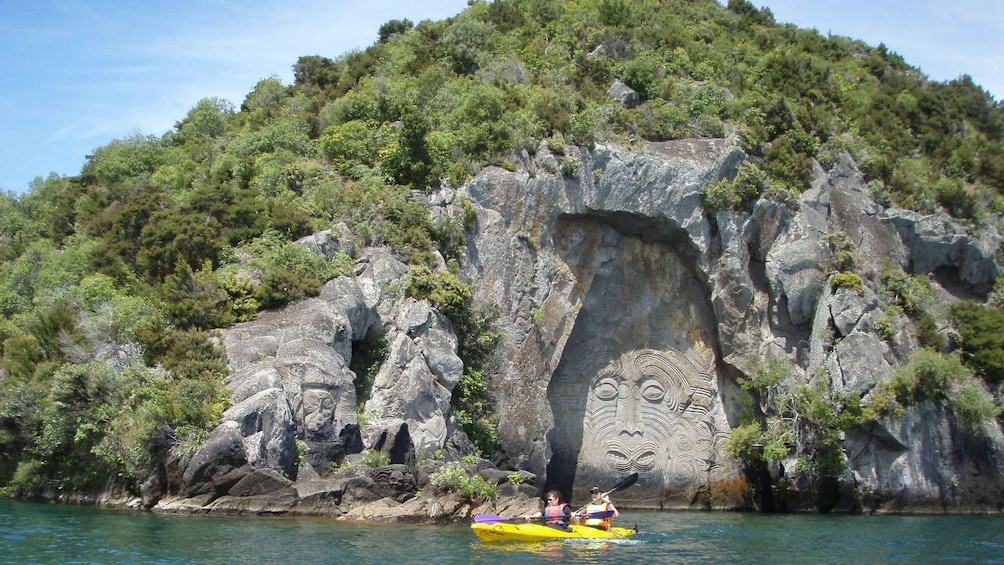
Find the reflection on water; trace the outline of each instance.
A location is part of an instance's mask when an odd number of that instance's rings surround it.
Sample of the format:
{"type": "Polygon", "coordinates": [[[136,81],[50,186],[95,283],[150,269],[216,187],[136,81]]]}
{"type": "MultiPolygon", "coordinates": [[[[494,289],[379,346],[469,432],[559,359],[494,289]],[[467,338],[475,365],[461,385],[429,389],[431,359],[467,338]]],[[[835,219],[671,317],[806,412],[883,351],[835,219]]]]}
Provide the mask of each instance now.
{"type": "Polygon", "coordinates": [[[722,513],[668,513],[623,511],[621,524],[638,524],[642,532],[628,540],[482,544],[465,525],[429,526],[344,523],[322,518],[265,518],[180,516],[0,501],[0,563],[156,563],[160,564],[309,563],[431,564],[436,563],[561,563],[568,564],[671,563],[699,564],[714,563],[925,563],[943,561],[1004,564],[1004,517],[886,517],[791,515],[786,516],[722,513]]]}

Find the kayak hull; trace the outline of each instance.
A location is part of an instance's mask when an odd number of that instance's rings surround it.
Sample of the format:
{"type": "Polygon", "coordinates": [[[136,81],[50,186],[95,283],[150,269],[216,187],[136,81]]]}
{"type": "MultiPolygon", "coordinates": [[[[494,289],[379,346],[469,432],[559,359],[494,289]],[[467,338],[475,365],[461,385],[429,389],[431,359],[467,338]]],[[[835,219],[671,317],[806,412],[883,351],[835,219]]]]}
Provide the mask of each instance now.
{"type": "Polygon", "coordinates": [[[572,525],[566,530],[541,524],[527,523],[499,522],[495,523],[475,523],[470,526],[477,537],[483,542],[495,542],[510,541],[533,542],[560,539],[594,539],[598,541],[617,539],[624,539],[636,533],[634,529],[616,527],[606,530],[580,525],[572,525]]]}

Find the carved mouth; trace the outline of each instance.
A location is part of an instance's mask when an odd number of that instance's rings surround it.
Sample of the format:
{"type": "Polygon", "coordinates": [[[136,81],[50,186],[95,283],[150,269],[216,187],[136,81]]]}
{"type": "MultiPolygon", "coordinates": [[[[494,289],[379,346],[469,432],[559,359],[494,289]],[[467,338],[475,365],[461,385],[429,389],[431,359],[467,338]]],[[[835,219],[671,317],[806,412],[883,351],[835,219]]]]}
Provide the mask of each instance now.
{"type": "Polygon", "coordinates": [[[650,471],[655,467],[657,454],[657,447],[654,442],[647,441],[632,445],[622,442],[606,442],[606,453],[611,466],[618,472],[641,471],[650,471]]]}

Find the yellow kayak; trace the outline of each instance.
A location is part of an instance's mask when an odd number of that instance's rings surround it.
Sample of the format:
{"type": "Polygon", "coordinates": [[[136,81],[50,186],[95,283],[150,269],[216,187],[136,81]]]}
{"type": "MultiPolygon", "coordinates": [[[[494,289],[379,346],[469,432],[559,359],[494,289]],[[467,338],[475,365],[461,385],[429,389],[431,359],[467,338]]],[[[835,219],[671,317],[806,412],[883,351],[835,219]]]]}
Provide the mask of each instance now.
{"type": "Polygon", "coordinates": [[[535,542],[558,539],[594,539],[598,541],[616,539],[624,539],[635,534],[636,530],[628,528],[614,527],[607,530],[581,525],[570,525],[567,530],[541,524],[529,523],[498,522],[494,523],[475,523],[470,526],[481,542],[519,541],[526,542],[535,542]]]}

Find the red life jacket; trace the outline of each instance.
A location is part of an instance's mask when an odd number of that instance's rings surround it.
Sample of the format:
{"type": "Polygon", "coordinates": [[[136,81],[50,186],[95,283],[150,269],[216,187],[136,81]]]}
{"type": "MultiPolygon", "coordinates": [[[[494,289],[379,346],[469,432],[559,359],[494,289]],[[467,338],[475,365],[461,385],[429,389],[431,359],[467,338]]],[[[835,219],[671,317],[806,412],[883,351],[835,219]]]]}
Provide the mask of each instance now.
{"type": "Polygon", "coordinates": [[[546,519],[546,524],[551,525],[565,525],[565,509],[569,506],[563,503],[563,504],[556,506],[545,506],[543,510],[543,514],[546,519]]]}

